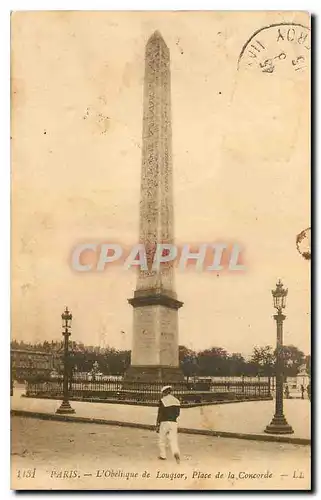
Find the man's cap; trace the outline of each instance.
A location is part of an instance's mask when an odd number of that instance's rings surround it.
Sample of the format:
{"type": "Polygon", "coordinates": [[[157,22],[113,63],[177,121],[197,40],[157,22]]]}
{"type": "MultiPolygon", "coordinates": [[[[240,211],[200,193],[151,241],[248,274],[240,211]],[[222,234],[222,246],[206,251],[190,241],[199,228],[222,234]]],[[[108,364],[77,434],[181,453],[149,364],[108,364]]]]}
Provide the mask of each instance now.
{"type": "Polygon", "coordinates": [[[162,393],[167,390],[170,389],[172,389],[172,386],[168,385],[166,386],[164,386],[161,390],[162,393]]]}

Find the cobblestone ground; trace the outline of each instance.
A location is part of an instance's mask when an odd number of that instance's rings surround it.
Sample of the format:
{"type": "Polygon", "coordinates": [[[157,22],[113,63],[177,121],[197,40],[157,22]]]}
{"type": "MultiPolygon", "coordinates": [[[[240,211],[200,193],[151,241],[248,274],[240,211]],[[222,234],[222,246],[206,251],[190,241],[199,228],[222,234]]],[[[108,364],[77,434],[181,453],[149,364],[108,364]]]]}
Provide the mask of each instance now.
{"type": "Polygon", "coordinates": [[[157,434],[151,431],[92,424],[54,422],[28,418],[12,417],[12,489],[141,489],[277,489],[281,488],[302,489],[309,489],[310,446],[306,446],[180,434],[179,437],[182,459],[178,466],[168,453],[168,460],[164,462],[157,459],[157,434]],[[26,470],[36,468],[35,478],[17,478],[27,474],[26,470]],[[246,477],[246,474],[265,474],[271,474],[271,477],[246,477]],[[151,477],[142,477],[145,470],[149,473],[151,477]],[[137,474],[137,477],[126,477],[131,474],[137,474]],[[304,477],[295,479],[294,475],[304,477]]]}

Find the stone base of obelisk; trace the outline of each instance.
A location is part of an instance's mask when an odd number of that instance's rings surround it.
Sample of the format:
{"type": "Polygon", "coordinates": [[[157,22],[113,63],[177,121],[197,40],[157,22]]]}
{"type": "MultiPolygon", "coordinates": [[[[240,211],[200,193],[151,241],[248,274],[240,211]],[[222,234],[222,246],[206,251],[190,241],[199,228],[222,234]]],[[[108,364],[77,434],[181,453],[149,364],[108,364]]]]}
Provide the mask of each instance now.
{"type": "Polygon", "coordinates": [[[128,369],[124,377],[124,382],[145,382],[149,383],[158,382],[170,383],[177,382],[184,382],[184,375],[179,367],[163,366],[158,366],[148,365],[144,366],[132,365],[128,369]]]}
{"type": "Polygon", "coordinates": [[[131,358],[133,363],[128,369],[123,380],[128,382],[128,386],[132,382],[157,383],[157,388],[160,381],[165,384],[177,382],[184,382],[184,377],[182,372],[178,365],[178,350],[177,311],[184,304],[178,300],[175,292],[161,289],[144,289],[135,291],[134,297],[127,300],[134,307],[134,336],[132,354],[131,358]]]}

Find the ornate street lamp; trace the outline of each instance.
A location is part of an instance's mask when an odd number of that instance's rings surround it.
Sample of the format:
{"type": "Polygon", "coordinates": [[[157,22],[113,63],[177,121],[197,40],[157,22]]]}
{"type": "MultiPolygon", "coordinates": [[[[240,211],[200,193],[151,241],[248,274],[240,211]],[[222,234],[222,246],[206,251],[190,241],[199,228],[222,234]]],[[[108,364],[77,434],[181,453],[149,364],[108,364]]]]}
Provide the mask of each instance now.
{"type": "Polygon", "coordinates": [[[280,279],[276,285],[276,289],[272,291],[274,306],[278,313],[273,316],[276,322],[277,328],[276,364],[276,388],[275,411],[274,417],[271,422],[266,428],[264,432],[271,434],[291,434],[294,432],[291,426],[287,422],[283,412],[283,372],[284,368],[283,355],[283,322],[286,317],[282,312],[286,305],[286,299],[288,292],[284,287],[280,279]]]}
{"type": "Polygon", "coordinates": [[[65,310],[61,316],[64,330],[62,333],[64,337],[64,360],[63,383],[63,401],[60,407],[56,411],[56,413],[63,414],[68,414],[75,413],[75,410],[71,406],[69,402],[69,389],[68,385],[69,365],[69,338],[71,334],[69,330],[71,327],[72,315],[66,306],[65,310]]]}

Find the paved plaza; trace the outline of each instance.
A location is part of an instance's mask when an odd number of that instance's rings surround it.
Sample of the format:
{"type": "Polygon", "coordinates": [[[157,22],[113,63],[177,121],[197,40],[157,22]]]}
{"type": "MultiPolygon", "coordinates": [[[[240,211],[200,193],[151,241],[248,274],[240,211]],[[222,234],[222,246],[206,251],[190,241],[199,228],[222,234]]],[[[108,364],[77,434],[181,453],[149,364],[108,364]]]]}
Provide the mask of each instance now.
{"type": "Polygon", "coordinates": [[[157,459],[157,433],[147,430],[90,424],[48,421],[31,418],[12,417],[12,487],[17,488],[21,487],[21,481],[17,477],[18,471],[36,468],[35,479],[24,480],[24,488],[73,489],[115,489],[119,488],[136,489],[175,489],[215,489],[278,488],[305,489],[309,488],[310,447],[285,443],[263,442],[207,436],[180,434],[179,438],[182,460],[178,466],[169,455],[167,462],[162,462],[157,459]],[[250,474],[265,474],[266,478],[246,478],[250,474]],[[303,477],[293,480],[293,474],[299,475],[299,471],[303,477]],[[136,478],[127,477],[131,474],[139,474],[136,478]],[[150,476],[142,477],[145,469],[150,476]]]}
{"type": "MultiPolygon", "coordinates": [[[[257,401],[253,402],[222,404],[182,409],[179,424],[181,428],[250,434],[265,436],[264,429],[271,419],[274,413],[275,401],[257,401]]],[[[156,421],[157,407],[152,407],[118,404],[78,402],[72,402],[72,406],[76,411],[75,418],[80,417],[136,424],[154,425],[156,421]]],[[[310,414],[311,406],[309,400],[284,400],[285,414],[295,433],[287,437],[291,438],[310,439],[310,414]]],[[[22,397],[24,390],[20,388],[15,388],[11,403],[12,410],[20,410],[40,413],[53,414],[60,405],[60,401],[54,400],[38,399],[22,397]]]]}

